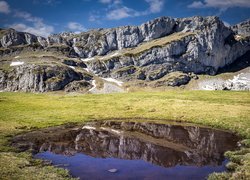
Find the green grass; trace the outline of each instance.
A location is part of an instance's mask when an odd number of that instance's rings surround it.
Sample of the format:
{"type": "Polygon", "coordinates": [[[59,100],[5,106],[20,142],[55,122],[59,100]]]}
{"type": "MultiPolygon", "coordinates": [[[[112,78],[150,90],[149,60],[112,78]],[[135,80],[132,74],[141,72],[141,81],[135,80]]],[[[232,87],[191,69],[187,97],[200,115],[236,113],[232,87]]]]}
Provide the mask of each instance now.
{"type": "Polygon", "coordinates": [[[121,56],[137,56],[153,48],[162,47],[163,47],[175,41],[179,41],[186,37],[195,35],[195,33],[191,32],[185,32],[187,33],[180,32],[178,33],[174,33],[170,35],[152,40],[145,42],[143,42],[135,47],[131,48],[123,48],[123,49],[118,51],[119,54],[114,56],[110,56],[110,54],[109,54],[105,56],[94,56],[94,60],[97,61],[97,60],[104,61],[104,62],[121,56]]]}
{"type": "MultiPolygon", "coordinates": [[[[30,52],[22,52],[19,54],[6,57],[0,57],[0,70],[2,70],[6,72],[13,70],[13,67],[10,66],[11,62],[16,61],[20,61],[26,63],[24,64],[43,65],[53,66],[55,65],[63,67],[68,67],[63,62],[64,59],[72,60],[76,62],[81,62],[79,59],[75,58],[68,58],[65,56],[61,54],[60,56],[59,53],[55,53],[42,51],[32,51],[30,52]]],[[[81,67],[79,70],[82,69],[81,67]]]]}
{"type": "Polygon", "coordinates": [[[185,32],[187,33],[179,32],[178,33],[174,33],[170,35],[160,38],[149,41],[141,44],[134,48],[129,49],[128,51],[123,54],[130,56],[130,55],[134,55],[139,54],[141,53],[151,49],[155,47],[162,47],[175,41],[178,41],[188,36],[193,36],[196,34],[192,32],[185,32]]]}
{"type": "MultiPolygon", "coordinates": [[[[71,122],[81,122],[93,120],[128,118],[136,120],[148,119],[157,121],[176,120],[186,122],[193,122],[199,124],[233,131],[244,138],[244,142],[250,147],[250,92],[244,92],[206,91],[168,91],[164,92],[143,92],[116,94],[100,95],[82,95],[58,93],[37,94],[23,93],[0,93],[0,162],[12,162],[10,163],[1,163],[0,168],[0,179],[16,179],[20,177],[19,179],[34,179],[34,172],[38,172],[36,179],[43,179],[44,176],[48,179],[57,179],[68,178],[67,172],[49,166],[44,166],[30,157],[28,153],[18,153],[8,145],[8,140],[16,134],[23,133],[38,128],[58,125],[71,122]]],[[[232,176],[233,178],[250,177],[250,152],[249,148],[245,148],[246,150],[237,153],[233,152],[227,154],[235,165],[235,171],[229,174],[213,174],[210,179],[220,179],[220,177],[227,177],[232,176]]]]}

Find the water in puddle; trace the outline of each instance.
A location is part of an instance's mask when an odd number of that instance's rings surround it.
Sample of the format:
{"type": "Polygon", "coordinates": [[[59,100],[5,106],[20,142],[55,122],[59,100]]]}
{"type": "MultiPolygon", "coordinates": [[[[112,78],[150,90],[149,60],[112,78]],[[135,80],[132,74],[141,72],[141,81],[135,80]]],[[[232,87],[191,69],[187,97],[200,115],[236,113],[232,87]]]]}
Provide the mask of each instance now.
{"type": "Polygon", "coordinates": [[[48,128],[44,130],[29,133],[15,137],[13,141],[13,145],[23,150],[32,149],[34,153],[34,157],[52,161],[52,164],[68,169],[73,177],[80,177],[80,179],[178,179],[205,179],[207,175],[213,172],[221,172],[226,170],[225,165],[227,161],[223,155],[225,151],[235,149],[239,139],[231,133],[203,127],[199,127],[188,125],[168,124],[170,125],[162,124],[144,123],[122,122],[124,123],[108,121],[109,122],[98,122],[83,126],[76,126],[48,128]]]}

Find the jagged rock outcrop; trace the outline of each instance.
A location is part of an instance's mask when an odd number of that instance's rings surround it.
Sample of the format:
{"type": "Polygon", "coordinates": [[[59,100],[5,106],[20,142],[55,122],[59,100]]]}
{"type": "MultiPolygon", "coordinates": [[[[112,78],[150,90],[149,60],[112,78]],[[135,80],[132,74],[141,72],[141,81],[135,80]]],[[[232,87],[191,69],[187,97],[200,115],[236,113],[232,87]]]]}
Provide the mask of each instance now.
{"type": "Polygon", "coordinates": [[[143,41],[147,41],[161,37],[172,33],[175,23],[174,19],[167,17],[162,17],[148,22],[139,26],[127,26],[109,29],[97,29],[86,32],[80,33],[82,34],[73,35],[66,37],[62,35],[53,36],[55,40],[51,41],[51,37],[48,37],[48,42],[53,44],[55,42],[59,42],[65,44],[71,44],[80,57],[84,58],[88,57],[92,57],[96,55],[104,55],[111,51],[116,50],[120,50],[125,48],[134,47],[143,41]]]}
{"type": "Polygon", "coordinates": [[[89,83],[89,82],[85,80],[80,80],[82,81],[73,81],[68,84],[64,87],[64,90],[67,92],[82,92],[86,91],[85,92],[93,86],[89,83]]]}
{"type": "Polygon", "coordinates": [[[250,36],[250,18],[249,20],[242,22],[231,27],[233,31],[237,34],[245,36],[250,36]]]}
{"type": "MultiPolygon", "coordinates": [[[[141,71],[146,72],[146,79],[153,80],[158,79],[171,72],[178,71],[200,73],[204,73],[213,75],[222,67],[233,62],[234,60],[243,55],[250,49],[249,41],[237,41],[234,39],[233,32],[228,28],[216,17],[209,17],[205,18],[199,17],[192,18],[178,19],[175,28],[176,31],[182,31],[182,34],[180,33],[175,34],[164,37],[164,38],[172,36],[172,41],[166,44],[153,46],[140,52],[140,47],[136,53],[122,53],[119,55],[110,58],[104,61],[97,59],[89,62],[88,65],[95,73],[109,76],[111,71],[111,76],[117,77],[117,71],[119,72],[129,66],[134,66],[141,71]],[[158,69],[160,75],[156,75],[156,78],[152,78],[152,74],[155,74],[158,69]]],[[[126,73],[120,77],[126,79],[126,75],[132,73],[126,73]]],[[[133,71],[132,74],[137,72],[133,71]]]]}
{"type": "Polygon", "coordinates": [[[166,76],[165,77],[160,79],[156,81],[153,81],[151,86],[156,87],[168,86],[172,86],[172,87],[184,85],[188,83],[191,79],[192,75],[186,74],[187,73],[177,72],[173,72],[171,73],[170,73],[166,76]]]}
{"type": "Polygon", "coordinates": [[[45,45],[45,38],[37,36],[34,35],[29,33],[23,32],[17,32],[16,30],[12,29],[1,29],[0,32],[0,47],[4,47],[5,48],[13,46],[22,45],[26,45],[35,44],[35,43],[39,44],[43,46],[45,45]]]}
{"type": "Polygon", "coordinates": [[[74,70],[70,68],[65,66],[51,65],[39,65],[25,64],[19,66],[13,67],[6,71],[0,70],[0,89],[3,89],[7,91],[14,91],[37,92],[43,92],[61,90],[67,85],[71,82],[75,80],[80,80],[85,78],[90,81],[90,77],[83,77],[83,75],[74,71],[74,70]]]}
{"type": "MultiPolygon", "coordinates": [[[[161,17],[145,23],[139,26],[128,26],[106,29],[96,29],[78,34],[72,33],[68,33],[54,34],[46,38],[38,37],[28,33],[18,32],[12,29],[4,30],[0,29],[0,57],[7,57],[20,54],[24,51],[28,52],[32,51],[34,55],[38,52],[48,53],[59,54],[68,57],[81,59],[85,62],[78,66],[88,71],[94,76],[98,76],[102,78],[112,78],[119,79],[123,81],[130,81],[143,80],[147,82],[167,78],[170,73],[178,71],[188,74],[189,73],[215,75],[219,69],[233,62],[250,50],[250,39],[249,34],[250,20],[231,27],[226,27],[222,21],[217,17],[212,16],[206,17],[198,17],[182,18],[175,19],[168,17],[161,17]]],[[[184,84],[189,81],[188,75],[182,80],[173,80],[173,82],[180,82],[182,83],[171,83],[178,86],[184,84]]],[[[6,88],[6,86],[1,86],[4,90],[23,89],[21,88],[6,88]]],[[[65,82],[69,83],[73,80],[70,78],[65,82]]],[[[71,62],[65,62],[69,67],[71,62]]],[[[49,88],[56,91],[59,88],[49,88]]],[[[164,85],[168,83],[158,83],[164,85]]],[[[5,77],[8,77],[5,73],[5,77]]]]}

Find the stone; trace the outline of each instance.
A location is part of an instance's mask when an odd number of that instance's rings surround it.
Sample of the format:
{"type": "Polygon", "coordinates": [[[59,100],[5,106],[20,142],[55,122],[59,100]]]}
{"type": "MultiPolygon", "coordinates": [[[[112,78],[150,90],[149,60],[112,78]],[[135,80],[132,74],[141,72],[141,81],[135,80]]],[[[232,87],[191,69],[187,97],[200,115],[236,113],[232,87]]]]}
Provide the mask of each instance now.
{"type": "Polygon", "coordinates": [[[61,90],[69,83],[75,80],[79,80],[83,79],[83,76],[72,69],[68,67],[62,66],[43,65],[23,64],[24,65],[16,66],[12,67],[8,72],[0,70],[0,89],[7,91],[13,91],[36,92],[43,92],[61,90]]]}
{"type": "Polygon", "coordinates": [[[1,29],[0,32],[1,32],[0,41],[0,47],[4,47],[5,48],[13,46],[22,45],[28,45],[37,43],[39,44],[40,42],[44,45],[45,38],[36,36],[32,34],[24,32],[17,32],[16,30],[12,29],[1,29]]]}
{"type": "Polygon", "coordinates": [[[115,173],[119,170],[115,169],[109,169],[108,171],[111,173],[115,173]]]}
{"type": "Polygon", "coordinates": [[[90,89],[91,88],[91,84],[87,81],[84,80],[80,81],[75,81],[71,82],[65,86],[64,90],[67,92],[87,92],[89,88],[90,89]]]}
{"type": "Polygon", "coordinates": [[[186,74],[187,73],[177,72],[173,72],[168,74],[167,75],[160,79],[156,81],[153,81],[151,86],[156,87],[166,86],[170,86],[174,87],[175,86],[179,86],[187,84],[191,79],[190,75],[186,74]]]}

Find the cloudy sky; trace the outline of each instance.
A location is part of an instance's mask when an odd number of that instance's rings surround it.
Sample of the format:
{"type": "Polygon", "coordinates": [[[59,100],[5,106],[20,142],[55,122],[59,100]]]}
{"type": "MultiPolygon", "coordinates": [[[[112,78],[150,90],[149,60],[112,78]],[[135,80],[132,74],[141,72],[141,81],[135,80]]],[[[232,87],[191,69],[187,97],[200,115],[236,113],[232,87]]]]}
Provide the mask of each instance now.
{"type": "Polygon", "coordinates": [[[186,17],[198,15],[204,16],[213,15],[218,15],[225,23],[234,24],[246,20],[250,18],[250,0],[198,0],[194,1],[190,0],[8,0],[2,1],[0,0],[0,27],[5,28],[11,27],[16,29],[19,31],[24,31],[43,36],[47,36],[52,33],[57,33],[65,31],[79,32],[94,28],[103,28],[120,26],[125,25],[138,25],[144,22],[160,16],[181,17],[186,17]]]}

